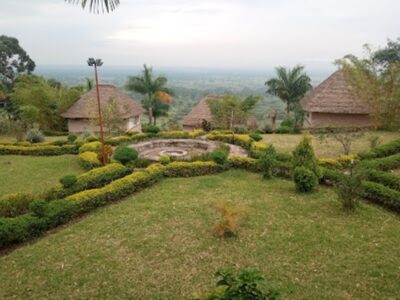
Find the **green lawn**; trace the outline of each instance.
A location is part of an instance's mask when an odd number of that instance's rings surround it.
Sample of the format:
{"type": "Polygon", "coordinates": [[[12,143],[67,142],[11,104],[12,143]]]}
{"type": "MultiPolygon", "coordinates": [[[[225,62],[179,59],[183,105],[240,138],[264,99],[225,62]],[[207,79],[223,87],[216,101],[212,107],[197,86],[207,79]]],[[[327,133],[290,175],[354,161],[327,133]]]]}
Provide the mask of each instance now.
{"type": "Polygon", "coordinates": [[[283,298],[298,299],[395,299],[399,294],[400,270],[400,217],[364,202],[356,213],[350,215],[342,212],[332,189],[320,187],[319,192],[304,196],[295,193],[292,182],[279,179],[264,181],[256,174],[239,171],[230,171],[220,175],[181,179],[168,179],[149,189],[116,204],[102,208],[84,218],[30,244],[23,246],[0,258],[0,298],[69,299],[184,299],[190,297],[192,292],[206,290],[214,283],[213,274],[220,267],[254,267],[260,270],[271,284],[281,291],[283,298]],[[212,226],[217,217],[211,203],[223,199],[247,206],[248,210],[238,238],[222,239],[215,237],[212,226]]]}
{"type": "Polygon", "coordinates": [[[76,155],[69,155],[45,157],[41,156],[0,155],[0,194],[5,194],[15,192],[40,192],[48,189],[57,184],[60,177],[67,174],[78,174],[85,171],[78,165],[78,159],[76,155]]]}
{"type": "MultiPolygon", "coordinates": [[[[289,152],[293,151],[302,138],[302,134],[270,134],[268,135],[263,135],[263,141],[267,143],[272,143],[277,150],[285,152],[289,152]]],[[[379,136],[382,144],[387,143],[396,139],[400,139],[400,132],[393,132],[378,131],[374,132],[370,132],[366,133],[363,137],[354,140],[352,147],[352,153],[356,153],[370,149],[370,143],[368,139],[371,135],[375,136],[379,136]]],[[[320,142],[315,136],[313,139],[313,144],[316,155],[320,158],[336,158],[343,153],[343,148],[340,143],[329,137],[325,142],[320,142]]]]}

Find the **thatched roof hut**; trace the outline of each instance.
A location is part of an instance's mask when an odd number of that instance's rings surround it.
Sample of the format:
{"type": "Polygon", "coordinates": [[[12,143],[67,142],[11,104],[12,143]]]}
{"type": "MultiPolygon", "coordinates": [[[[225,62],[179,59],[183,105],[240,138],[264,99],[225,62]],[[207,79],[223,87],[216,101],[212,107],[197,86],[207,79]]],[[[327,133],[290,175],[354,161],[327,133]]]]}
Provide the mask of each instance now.
{"type": "MultiPolygon", "coordinates": [[[[118,90],[115,86],[107,84],[99,84],[100,101],[100,105],[102,109],[112,100],[116,101],[119,112],[119,115],[123,121],[123,124],[120,130],[131,130],[140,131],[140,116],[144,113],[144,109],[136,102],[131,98],[118,90]]],[[[98,110],[96,89],[94,88],[81,96],[79,100],[72,105],[67,111],[61,115],[68,120],[68,127],[70,132],[98,131],[98,127],[89,120],[96,119],[98,116],[98,110]]]]}
{"type": "Polygon", "coordinates": [[[370,115],[373,112],[369,104],[356,93],[351,83],[342,70],[338,70],[310,92],[300,101],[301,107],[309,114],[304,124],[304,128],[320,128],[332,126],[335,127],[368,127],[376,125],[373,119],[370,115]]]}
{"type": "MultiPolygon", "coordinates": [[[[213,122],[213,117],[210,109],[208,103],[210,101],[217,101],[222,99],[226,96],[216,95],[207,95],[187,114],[183,120],[182,125],[185,130],[190,130],[199,129],[202,127],[203,119],[211,123],[213,122]]],[[[247,124],[248,128],[254,129],[258,127],[257,121],[255,117],[251,115],[248,119],[247,124]]]]}

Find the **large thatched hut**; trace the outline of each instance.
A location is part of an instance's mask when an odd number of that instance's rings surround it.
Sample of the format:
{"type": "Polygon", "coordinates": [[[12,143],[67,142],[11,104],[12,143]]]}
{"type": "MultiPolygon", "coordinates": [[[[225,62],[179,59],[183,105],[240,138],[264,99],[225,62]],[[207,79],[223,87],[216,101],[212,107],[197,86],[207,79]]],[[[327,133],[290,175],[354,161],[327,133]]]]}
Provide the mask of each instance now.
{"type": "MultiPolygon", "coordinates": [[[[107,84],[99,84],[100,98],[100,106],[103,110],[106,105],[111,101],[115,101],[119,111],[118,116],[122,119],[121,126],[121,130],[131,130],[141,132],[141,127],[140,116],[144,113],[144,109],[136,102],[134,100],[118,90],[115,86],[107,84]]],[[[87,131],[92,132],[98,132],[99,128],[95,121],[98,117],[98,107],[97,102],[96,89],[94,88],[81,96],[79,100],[61,115],[68,120],[68,127],[69,131],[79,133],[87,131]]]]}
{"type": "Polygon", "coordinates": [[[371,127],[376,125],[374,120],[371,116],[372,110],[366,101],[360,98],[355,92],[350,82],[342,70],[338,70],[310,92],[300,101],[302,108],[308,113],[304,123],[304,128],[344,127],[352,127],[356,128],[367,127],[371,127]]]}
{"type": "MultiPolygon", "coordinates": [[[[201,129],[203,121],[204,120],[208,122],[213,123],[213,117],[210,109],[208,103],[210,101],[217,101],[222,99],[226,96],[216,95],[208,95],[202,99],[184,118],[182,123],[184,130],[190,130],[201,129]]],[[[250,129],[256,129],[258,126],[256,118],[252,114],[247,121],[247,127],[250,129]]]]}

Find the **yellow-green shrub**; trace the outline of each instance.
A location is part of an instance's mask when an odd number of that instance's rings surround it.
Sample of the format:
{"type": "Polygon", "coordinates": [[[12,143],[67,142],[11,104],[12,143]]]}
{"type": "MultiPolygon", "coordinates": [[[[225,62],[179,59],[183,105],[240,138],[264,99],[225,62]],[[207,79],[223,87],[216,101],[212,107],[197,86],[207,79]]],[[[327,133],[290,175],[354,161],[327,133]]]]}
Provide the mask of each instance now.
{"type": "Polygon", "coordinates": [[[4,195],[0,198],[0,217],[14,217],[21,214],[28,212],[29,208],[29,204],[34,200],[34,196],[29,193],[14,193],[10,194],[4,195]]]}
{"type": "Polygon", "coordinates": [[[93,141],[95,142],[84,143],[79,149],[79,153],[90,152],[100,153],[101,151],[101,142],[97,141],[93,141]]]}
{"type": "Polygon", "coordinates": [[[22,155],[45,156],[52,156],[68,154],[77,154],[78,152],[76,145],[67,145],[61,146],[47,145],[25,146],[4,145],[0,145],[0,155],[22,155]]]}
{"type": "Polygon", "coordinates": [[[173,162],[167,165],[164,172],[165,176],[170,177],[190,177],[199,176],[218,173],[224,170],[223,166],[211,161],[197,161],[193,162],[173,162]]]}
{"type": "Polygon", "coordinates": [[[79,162],[84,169],[88,170],[99,167],[102,165],[99,159],[98,158],[98,154],[94,152],[88,151],[79,154],[79,162]]]}

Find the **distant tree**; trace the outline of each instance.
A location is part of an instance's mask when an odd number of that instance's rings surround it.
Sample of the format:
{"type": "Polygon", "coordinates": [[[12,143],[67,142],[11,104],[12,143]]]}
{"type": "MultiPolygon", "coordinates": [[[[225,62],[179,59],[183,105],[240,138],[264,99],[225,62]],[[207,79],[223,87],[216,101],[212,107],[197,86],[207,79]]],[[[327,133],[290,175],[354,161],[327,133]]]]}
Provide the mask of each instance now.
{"type": "Polygon", "coordinates": [[[15,38],[3,35],[0,35],[0,83],[6,86],[9,92],[10,91],[13,83],[18,76],[20,74],[24,73],[29,74],[33,71],[35,67],[35,63],[29,56],[23,48],[19,45],[19,41],[15,38]]]}
{"type": "Polygon", "coordinates": [[[286,105],[286,112],[287,116],[297,107],[299,102],[304,95],[312,88],[311,81],[310,77],[306,73],[303,66],[298,65],[292,69],[288,69],[284,67],[276,67],[276,77],[269,80],[264,84],[268,87],[267,93],[279,97],[286,105]]]}
{"type": "Polygon", "coordinates": [[[83,9],[87,7],[89,7],[89,12],[99,13],[100,11],[104,13],[105,12],[109,13],[109,12],[114,10],[119,4],[119,0],[64,0],[67,2],[71,3],[76,4],[80,3],[83,9]]]}
{"type": "Polygon", "coordinates": [[[242,100],[238,96],[227,95],[223,99],[217,100],[212,100],[208,101],[209,108],[213,117],[213,126],[226,129],[231,129],[235,126],[240,125],[246,125],[249,115],[251,111],[259,100],[261,97],[254,96],[250,96],[242,100]]]}
{"type": "MultiPolygon", "coordinates": [[[[113,132],[117,132],[121,130],[121,126],[122,126],[124,122],[122,112],[127,110],[127,108],[121,109],[118,104],[116,100],[114,98],[110,98],[108,102],[102,109],[102,113],[103,123],[107,130],[110,136],[113,132]]],[[[98,121],[95,123],[98,124],[98,121]]]]}
{"type": "Polygon", "coordinates": [[[388,67],[388,65],[396,63],[400,63],[400,38],[397,38],[399,39],[393,41],[389,39],[386,47],[378,50],[373,53],[372,58],[374,62],[381,65],[385,67],[388,67]]]}
{"type": "Polygon", "coordinates": [[[150,68],[144,65],[144,69],[140,75],[136,76],[130,76],[126,84],[126,89],[130,91],[139,93],[145,96],[145,97],[142,101],[143,106],[147,111],[149,118],[149,124],[157,125],[156,124],[155,112],[160,112],[160,101],[166,104],[171,103],[172,99],[170,96],[172,92],[166,87],[167,83],[167,78],[164,76],[158,76],[154,78],[153,72],[151,66],[150,68]]]}

